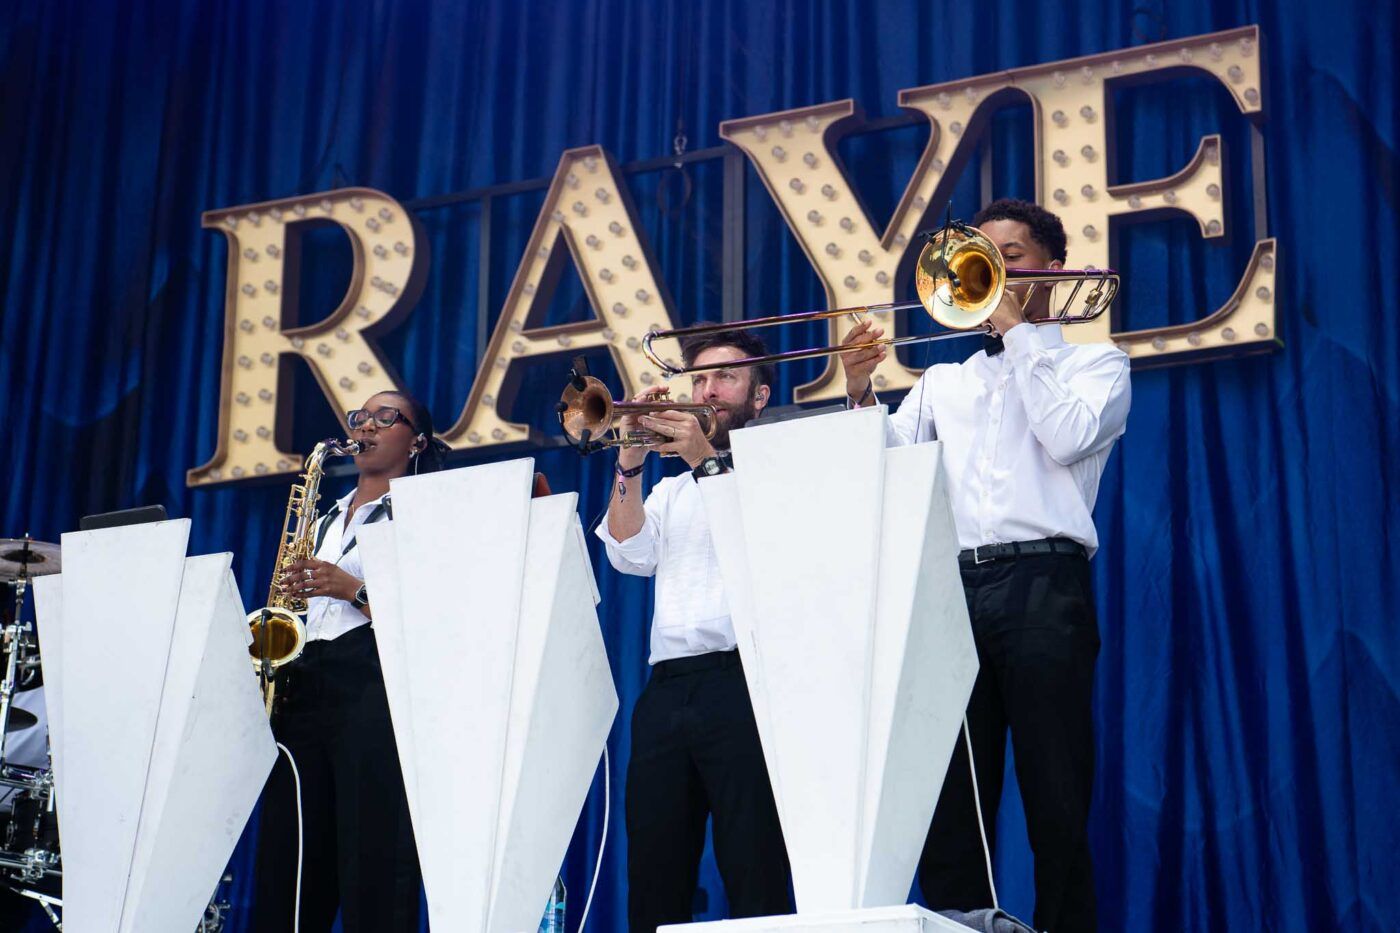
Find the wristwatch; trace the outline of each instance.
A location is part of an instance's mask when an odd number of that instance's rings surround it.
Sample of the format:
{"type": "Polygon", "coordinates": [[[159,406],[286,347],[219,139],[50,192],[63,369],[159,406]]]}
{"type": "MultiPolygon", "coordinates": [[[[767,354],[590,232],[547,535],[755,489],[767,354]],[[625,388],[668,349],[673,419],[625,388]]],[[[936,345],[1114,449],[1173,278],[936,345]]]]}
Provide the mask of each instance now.
{"type": "Polygon", "coordinates": [[[368,593],[366,584],[362,583],[356,591],[351,601],[352,605],[358,610],[363,610],[369,603],[368,593]]]}
{"type": "Polygon", "coordinates": [[[710,456],[701,461],[692,471],[694,478],[697,480],[701,478],[718,475],[724,472],[725,468],[721,459],[717,456],[710,456]]]}

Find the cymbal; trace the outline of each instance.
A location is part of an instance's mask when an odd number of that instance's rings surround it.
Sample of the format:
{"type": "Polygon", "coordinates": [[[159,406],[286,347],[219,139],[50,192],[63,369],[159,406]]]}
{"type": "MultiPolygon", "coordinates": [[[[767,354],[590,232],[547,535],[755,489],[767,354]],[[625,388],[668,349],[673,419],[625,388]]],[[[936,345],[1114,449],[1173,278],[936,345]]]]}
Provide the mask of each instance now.
{"type": "Polygon", "coordinates": [[[0,581],[12,581],[25,577],[35,577],[59,572],[61,568],[61,553],[59,545],[26,538],[22,539],[0,539],[0,581]]]}
{"type": "Polygon", "coordinates": [[[30,727],[37,724],[38,720],[36,716],[24,709],[12,706],[10,710],[10,714],[6,732],[16,732],[30,727]]]}

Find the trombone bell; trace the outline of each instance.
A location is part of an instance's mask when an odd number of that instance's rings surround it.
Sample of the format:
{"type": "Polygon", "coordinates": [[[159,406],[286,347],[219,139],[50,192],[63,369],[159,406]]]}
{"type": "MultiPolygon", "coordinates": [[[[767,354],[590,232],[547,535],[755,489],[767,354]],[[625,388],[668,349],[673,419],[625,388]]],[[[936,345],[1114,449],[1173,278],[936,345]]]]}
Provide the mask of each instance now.
{"type": "Polygon", "coordinates": [[[1000,252],[990,240],[973,228],[949,227],[939,232],[922,249],[916,263],[915,286],[923,309],[939,324],[952,330],[968,330],[985,324],[1000,302],[1006,286],[1006,268],[1000,252]]]}

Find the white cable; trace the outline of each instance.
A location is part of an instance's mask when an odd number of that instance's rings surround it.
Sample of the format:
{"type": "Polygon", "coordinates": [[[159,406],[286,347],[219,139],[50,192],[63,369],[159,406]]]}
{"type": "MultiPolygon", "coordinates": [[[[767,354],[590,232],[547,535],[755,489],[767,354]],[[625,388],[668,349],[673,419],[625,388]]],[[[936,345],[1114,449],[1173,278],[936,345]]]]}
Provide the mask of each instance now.
{"type": "Polygon", "coordinates": [[[968,753],[970,771],[979,831],[985,859],[987,877],[991,894],[993,908],[999,910],[999,903],[993,877],[992,863],[981,806],[970,735],[970,731],[966,714],[963,716],[963,732],[968,753]]]}
{"type": "Polygon", "coordinates": [[[590,910],[599,876],[606,844],[610,811],[610,765],[608,751],[605,743],[603,751],[604,789],[604,804],[603,829],[593,877],[581,916],[578,928],[578,933],[582,933],[590,910]]]}
{"type": "Polygon", "coordinates": [[[277,742],[277,747],[286,755],[292,770],[297,801],[297,868],[294,906],[293,929],[294,933],[299,933],[300,901],[301,897],[303,862],[303,838],[304,828],[303,824],[301,787],[298,767],[290,751],[282,742],[277,742]]]}

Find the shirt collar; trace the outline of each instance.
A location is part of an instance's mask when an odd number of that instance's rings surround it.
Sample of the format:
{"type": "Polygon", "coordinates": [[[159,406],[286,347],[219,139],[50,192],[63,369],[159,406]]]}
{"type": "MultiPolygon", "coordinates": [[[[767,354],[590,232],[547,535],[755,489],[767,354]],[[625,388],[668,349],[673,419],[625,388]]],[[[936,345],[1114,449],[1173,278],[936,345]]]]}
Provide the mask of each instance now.
{"type": "MultiPolygon", "coordinates": [[[[347,510],[355,494],[356,489],[352,488],[348,493],[336,500],[334,507],[331,511],[338,512],[343,512],[347,510]]],[[[360,507],[362,509],[373,506],[382,502],[385,494],[381,494],[381,496],[367,502],[360,507]]]]}
{"type": "Polygon", "coordinates": [[[1066,342],[1063,337],[1062,329],[1063,325],[1058,322],[1054,323],[1044,323],[1036,325],[1039,333],[1042,346],[1048,349],[1058,347],[1065,346],[1066,342]]]}

